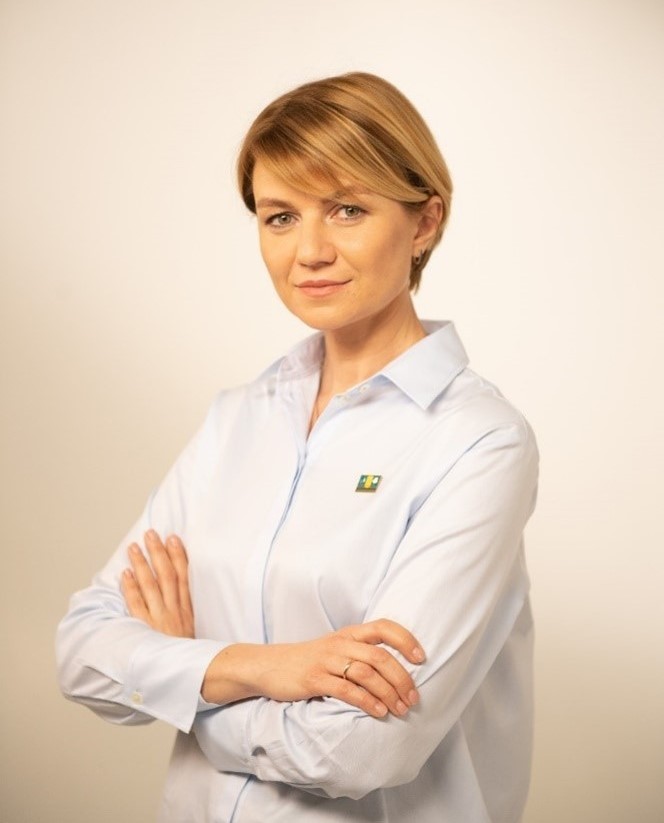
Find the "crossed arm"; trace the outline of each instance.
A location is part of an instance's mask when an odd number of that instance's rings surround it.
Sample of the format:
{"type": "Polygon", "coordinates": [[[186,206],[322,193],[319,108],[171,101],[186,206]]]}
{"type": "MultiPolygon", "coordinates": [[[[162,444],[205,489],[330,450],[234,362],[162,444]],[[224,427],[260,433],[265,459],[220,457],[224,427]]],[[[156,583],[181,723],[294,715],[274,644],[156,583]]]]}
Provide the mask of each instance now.
{"type": "MultiPolygon", "coordinates": [[[[515,681],[512,711],[519,715],[519,688],[530,630],[527,596],[528,583],[521,555],[521,536],[534,502],[537,456],[532,440],[518,426],[495,430],[459,461],[427,499],[404,538],[361,626],[348,627],[309,643],[268,646],[230,646],[216,655],[203,677],[203,698],[229,704],[215,711],[199,713],[191,729],[207,759],[216,770],[252,774],[260,780],[283,782],[313,793],[358,798],[376,788],[396,785],[413,779],[436,748],[452,730],[500,654],[502,667],[515,681]],[[426,664],[420,668],[415,639],[404,627],[409,626],[428,651],[426,664]],[[413,678],[417,681],[422,702],[416,706],[409,698],[413,678]],[[401,721],[399,699],[410,708],[407,722],[401,721]],[[359,692],[342,677],[349,660],[356,660],[347,671],[359,692]],[[394,649],[395,658],[384,649],[370,648],[380,642],[394,649]],[[413,677],[399,671],[398,654],[413,677]],[[370,619],[387,613],[392,621],[370,619]],[[330,701],[308,699],[323,696],[338,698],[330,701]],[[390,713],[381,723],[372,719],[390,713]],[[377,712],[376,699],[385,707],[377,712]],[[445,609],[438,608],[444,595],[445,609]]],[[[175,550],[178,540],[156,548],[147,534],[147,547],[155,574],[133,563],[133,578],[125,578],[124,592],[131,614],[145,620],[149,587],[160,586],[155,575],[164,553],[175,550]]],[[[171,588],[180,591],[177,572],[172,572],[171,588]]],[[[157,621],[162,601],[155,597],[157,621]]],[[[183,565],[174,553],[171,566],[183,565]]]]}
{"type": "MultiPolygon", "coordinates": [[[[113,585],[127,560],[117,553],[91,591],[78,594],[60,631],[59,660],[63,692],[117,723],[137,723],[160,717],[185,732],[193,731],[207,759],[216,770],[252,774],[261,780],[278,781],[328,795],[360,796],[376,787],[394,785],[413,778],[434,749],[451,730],[520,620],[527,598],[527,581],[519,550],[522,531],[534,503],[537,455],[532,439],[517,426],[504,427],[479,440],[450,470],[419,510],[367,612],[366,622],[305,643],[274,645],[229,644],[194,637],[194,622],[188,588],[186,552],[177,538],[162,543],[151,531],[145,534],[146,557],[137,547],[130,555],[131,573],[122,576],[122,592],[130,615],[129,619],[113,585]],[[199,691],[218,710],[198,712],[192,698],[199,691]],[[418,643],[402,626],[408,626],[427,651],[426,665],[414,651],[418,643]],[[422,700],[415,707],[410,693],[416,680],[422,700]],[[406,724],[401,719],[399,701],[410,707],[406,724]],[[371,770],[357,766],[372,762],[371,770]]],[[[183,521],[180,487],[172,481],[130,537],[135,540],[152,522],[177,531],[183,521]]],[[[519,659],[518,647],[527,633],[527,615],[507,653],[519,659]]]]}
{"type": "MultiPolygon", "coordinates": [[[[350,626],[311,641],[283,644],[233,644],[224,648],[213,658],[204,676],[201,693],[206,702],[222,705],[253,697],[264,697],[279,701],[294,701],[320,697],[335,697],[377,718],[387,715],[403,716],[418,702],[419,696],[411,676],[395,657],[377,644],[386,644],[400,653],[412,664],[424,662],[424,652],[414,636],[399,624],[388,620],[375,620],[364,624],[350,626]]],[[[165,542],[151,529],[145,535],[145,545],[149,561],[136,543],[131,544],[128,553],[131,566],[122,575],[122,591],[130,614],[161,633],[177,637],[194,638],[194,616],[188,584],[188,562],[185,547],[177,536],[171,534],[165,542]]]]}

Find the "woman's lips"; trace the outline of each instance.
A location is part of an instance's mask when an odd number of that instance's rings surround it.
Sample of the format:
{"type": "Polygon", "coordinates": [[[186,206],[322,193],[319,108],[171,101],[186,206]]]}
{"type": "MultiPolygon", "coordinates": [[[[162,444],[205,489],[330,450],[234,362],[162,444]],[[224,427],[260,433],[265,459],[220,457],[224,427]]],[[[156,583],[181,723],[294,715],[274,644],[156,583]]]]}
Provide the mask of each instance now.
{"type": "Polygon", "coordinates": [[[297,288],[303,293],[310,297],[319,298],[326,297],[335,294],[351,281],[314,280],[310,280],[297,284],[297,288]]]}

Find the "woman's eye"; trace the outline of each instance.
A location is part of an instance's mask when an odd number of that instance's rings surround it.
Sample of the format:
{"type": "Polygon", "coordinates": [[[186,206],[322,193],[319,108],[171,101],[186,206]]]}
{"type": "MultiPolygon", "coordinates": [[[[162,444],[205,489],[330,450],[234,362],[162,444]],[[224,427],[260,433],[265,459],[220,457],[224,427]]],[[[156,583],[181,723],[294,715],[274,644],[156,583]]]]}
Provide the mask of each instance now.
{"type": "Polygon", "coordinates": [[[266,222],[269,225],[277,227],[286,227],[290,225],[292,221],[292,215],[288,213],[280,213],[269,217],[266,222]]]}
{"type": "Polygon", "coordinates": [[[358,206],[354,205],[342,205],[339,210],[341,215],[344,219],[351,220],[356,219],[365,211],[358,206]]]}

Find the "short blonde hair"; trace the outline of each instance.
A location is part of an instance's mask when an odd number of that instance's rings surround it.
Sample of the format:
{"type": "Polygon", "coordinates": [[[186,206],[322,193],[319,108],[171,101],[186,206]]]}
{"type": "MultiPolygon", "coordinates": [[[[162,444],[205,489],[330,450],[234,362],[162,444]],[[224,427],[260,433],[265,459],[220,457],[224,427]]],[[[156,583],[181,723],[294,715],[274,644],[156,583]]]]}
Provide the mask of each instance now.
{"type": "Polygon", "coordinates": [[[238,159],[238,185],[244,201],[250,211],[256,211],[252,180],[255,163],[259,159],[272,172],[294,187],[309,193],[342,188],[351,181],[416,210],[433,195],[440,196],[444,205],[442,219],[433,241],[420,257],[411,262],[410,289],[416,290],[433,248],[439,243],[450,212],[452,184],[446,164],[431,132],[421,116],[407,98],[392,84],[373,74],[354,72],[304,84],[274,100],[258,115],[245,136],[238,159]]]}

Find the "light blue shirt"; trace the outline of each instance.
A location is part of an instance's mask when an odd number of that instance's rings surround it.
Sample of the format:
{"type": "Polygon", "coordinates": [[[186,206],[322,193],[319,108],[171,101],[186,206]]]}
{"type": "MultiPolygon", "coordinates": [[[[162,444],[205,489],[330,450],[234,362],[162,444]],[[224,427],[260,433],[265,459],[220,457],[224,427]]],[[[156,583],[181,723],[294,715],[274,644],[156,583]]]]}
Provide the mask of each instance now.
{"type": "Polygon", "coordinates": [[[57,634],[62,691],[115,723],[140,723],[159,718],[179,728],[159,819],[171,823],[304,823],[358,821],[377,823],[516,823],[523,813],[530,772],[532,627],[522,535],[536,498],[537,449],[529,425],[493,386],[468,369],[465,352],[451,323],[428,323],[428,335],[370,379],[332,400],[308,436],[308,422],[319,382],[322,336],[310,337],[246,387],[220,393],[201,428],[147,504],[144,514],[88,589],[76,594],[57,634]],[[410,628],[425,649],[427,661],[418,667],[403,661],[420,689],[420,703],[403,718],[376,719],[333,698],[285,703],[259,698],[215,708],[198,695],[205,670],[216,653],[231,642],[297,642],[382,616],[410,628]],[[119,589],[120,572],[127,566],[126,547],[148,528],[181,535],[188,550],[197,639],[170,638],[127,616],[119,589]],[[360,478],[374,490],[357,491],[360,478]]]}

